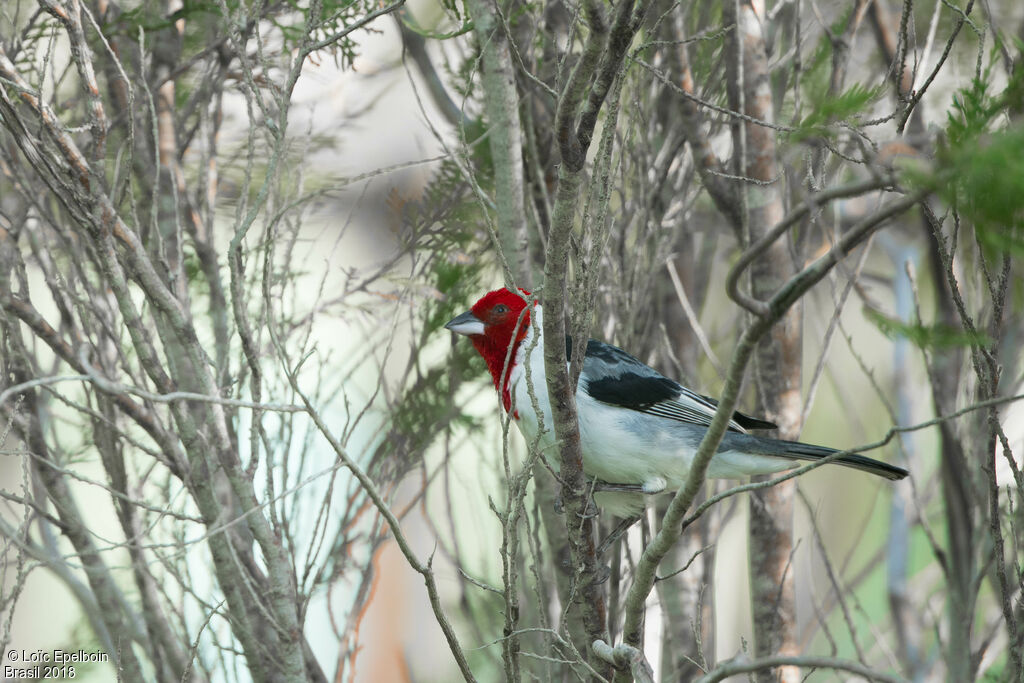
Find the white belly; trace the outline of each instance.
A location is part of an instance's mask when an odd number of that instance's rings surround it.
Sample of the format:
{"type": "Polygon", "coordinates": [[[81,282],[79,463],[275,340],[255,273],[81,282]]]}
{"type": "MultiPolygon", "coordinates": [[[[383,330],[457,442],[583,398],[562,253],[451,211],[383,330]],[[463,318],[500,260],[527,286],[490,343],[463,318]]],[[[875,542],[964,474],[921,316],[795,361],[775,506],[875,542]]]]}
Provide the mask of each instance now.
{"type": "MultiPolygon", "coordinates": [[[[582,391],[577,391],[576,398],[584,471],[589,475],[608,483],[641,485],[649,492],[678,489],[684,484],[705,429],[690,424],[626,409],[597,401],[582,391]]],[[[556,468],[560,465],[555,445],[553,421],[546,389],[542,346],[538,343],[530,355],[529,383],[523,361],[531,343],[532,331],[521,346],[509,379],[517,424],[528,444],[538,443],[549,463],[556,468]],[[543,416],[543,433],[538,440],[541,424],[537,414],[543,416]]],[[[797,465],[793,461],[782,458],[732,451],[716,453],[709,466],[707,476],[713,478],[743,478],[752,474],[764,474],[783,471],[797,465]]],[[[624,513],[643,509],[643,495],[611,494],[615,501],[611,506],[624,513]]],[[[609,495],[599,496],[598,505],[609,507],[609,495]]]]}

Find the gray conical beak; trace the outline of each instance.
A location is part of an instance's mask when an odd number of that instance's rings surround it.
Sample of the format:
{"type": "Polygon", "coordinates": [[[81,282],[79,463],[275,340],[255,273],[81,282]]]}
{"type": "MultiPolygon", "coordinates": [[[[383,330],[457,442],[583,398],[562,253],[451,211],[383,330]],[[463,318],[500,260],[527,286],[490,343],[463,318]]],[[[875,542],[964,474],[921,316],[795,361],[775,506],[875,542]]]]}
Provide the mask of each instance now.
{"type": "Polygon", "coordinates": [[[484,323],[475,316],[470,310],[447,322],[444,327],[456,333],[467,336],[482,335],[485,333],[485,328],[484,323]]]}

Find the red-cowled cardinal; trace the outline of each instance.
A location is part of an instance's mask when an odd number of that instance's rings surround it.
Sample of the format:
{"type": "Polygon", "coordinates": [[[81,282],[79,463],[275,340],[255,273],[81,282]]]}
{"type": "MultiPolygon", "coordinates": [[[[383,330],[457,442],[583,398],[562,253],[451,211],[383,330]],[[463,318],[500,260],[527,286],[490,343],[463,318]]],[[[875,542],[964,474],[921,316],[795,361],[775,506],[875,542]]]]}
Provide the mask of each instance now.
{"type": "MultiPolygon", "coordinates": [[[[677,489],[685,480],[697,448],[716,409],[716,400],[696,393],[671,380],[615,346],[590,339],[576,391],[576,402],[585,473],[607,483],[640,485],[645,494],[677,489]]],[[[529,443],[535,439],[540,423],[527,387],[526,366],[530,365],[530,379],[546,428],[539,445],[550,452],[554,442],[553,425],[545,380],[542,342],[534,337],[540,333],[542,312],[539,303],[528,309],[528,296],[500,288],[487,294],[469,310],[445,324],[447,329],[468,337],[487,364],[505,409],[513,411],[514,420],[529,443]]],[[[813,461],[835,453],[836,449],[748,434],[747,429],[772,429],[776,425],[736,411],[706,473],[711,478],[737,478],[783,471],[797,466],[797,461],[813,461]]],[[[859,455],[843,455],[833,462],[892,480],[902,479],[909,474],[905,469],[859,455]]],[[[610,512],[628,515],[643,505],[641,496],[631,495],[601,496],[597,502],[610,512]]]]}

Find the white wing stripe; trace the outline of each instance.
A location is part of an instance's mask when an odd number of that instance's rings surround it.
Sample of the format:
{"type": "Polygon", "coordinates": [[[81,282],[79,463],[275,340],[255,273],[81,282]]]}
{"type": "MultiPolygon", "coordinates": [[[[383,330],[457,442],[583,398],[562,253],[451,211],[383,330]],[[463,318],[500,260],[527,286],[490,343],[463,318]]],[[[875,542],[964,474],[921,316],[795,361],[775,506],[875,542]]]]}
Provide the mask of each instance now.
{"type": "MultiPolygon", "coordinates": [[[[642,412],[656,416],[708,427],[714,414],[714,408],[708,411],[703,404],[692,405],[689,401],[685,402],[678,400],[661,402],[643,409],[642,412]]],[[[733,420],[729,420],[729,428],[734,431],[745,432],[743,428],[733,420]]]]}

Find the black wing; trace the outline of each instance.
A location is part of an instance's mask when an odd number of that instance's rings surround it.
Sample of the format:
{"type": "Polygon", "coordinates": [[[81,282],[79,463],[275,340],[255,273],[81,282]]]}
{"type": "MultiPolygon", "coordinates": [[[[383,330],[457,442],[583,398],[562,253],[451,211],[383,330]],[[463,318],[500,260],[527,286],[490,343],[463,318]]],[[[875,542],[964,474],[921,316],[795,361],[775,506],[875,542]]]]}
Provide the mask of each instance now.
{"type": "MultiPolygon", "coordinates": [[[[580,387],[595,400],[661,417],[704,426],[709,425],[718,405],[716,400],[691,391],[673,380],[665,377],[618,347],[590,339],[587,346],[580,387]]],[[[735,411],[730,422],[729,430],[741,432],[750,429],[775,429],[775,424],[735,411]]]]}

